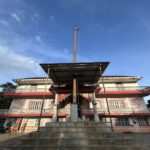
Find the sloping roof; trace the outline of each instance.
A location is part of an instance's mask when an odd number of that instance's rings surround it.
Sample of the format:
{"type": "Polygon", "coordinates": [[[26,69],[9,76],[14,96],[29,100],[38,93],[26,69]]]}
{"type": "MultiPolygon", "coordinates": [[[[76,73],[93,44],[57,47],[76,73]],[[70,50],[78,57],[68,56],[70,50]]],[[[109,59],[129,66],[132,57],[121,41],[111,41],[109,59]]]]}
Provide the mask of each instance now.
{"type": "MultiPolygon", "coordinates": [[[[19,84],[41,84],[45,83],[45,81],[47,77],[32,77],[30,78],[26,78],[14,79],[13,81],[19,84]]],[[[49,83],[52,83],[52,80],[50,79],[48,79],[49,83]]]]}
{"type": "Polygon", "coordinates": [[[138,81],[143,77],[139,76],[125,76],[123,75],[119,76],[115,75],[117,76],[104,76],[100,78],[99,83],[103,82],[102,81],[102,78],[104,82],[106,83],[110,83],[119,82],[117,83],[122,82],[126,82],[126,83],[130,82],[134,83],[138,81]]]}
{"type": "MultiPolygon", "coordinates": [[[[121,81],[125,81],[123,80],[130,81],[134,81],[132,82],[136,81],[135,82],[140,80],[142,77],[138,76],[130,76],[118,75],[108,76],[110,75],[106,75],[101,77],[100,76],[100,80],[103,78],[105,82],[108,81],[108,82],[112,81],[112,82],[120,80],[121,81]]],[[[31,82],[38,82],[43,83],[41,82],[45,83],[46,77],[33,77],[29,78],[25,78],[15,79],[13,81],[17,83],[22,83],[22,82],[26,83],[31,82]]],[[[52,82],[51,78],[50,80],[49,78],[48,80],[52,82]]]]}
{"type": "Polygon", "coordinates": [[[78,84],[94,84],[98,82],[101,75],[102,75],[100,71],[100,66],[103,73],[107,67],[109,63],[110,62],[89,62],[87,63],[66,63],[48,64],[40,64],[43,69],[46,73],[48,73],[48,69],[50,70],[49,72],[49,76],[52,80],[54,83],[59,84],[72,84],[72,82],[74,78],[77,79],[78,84]]]}

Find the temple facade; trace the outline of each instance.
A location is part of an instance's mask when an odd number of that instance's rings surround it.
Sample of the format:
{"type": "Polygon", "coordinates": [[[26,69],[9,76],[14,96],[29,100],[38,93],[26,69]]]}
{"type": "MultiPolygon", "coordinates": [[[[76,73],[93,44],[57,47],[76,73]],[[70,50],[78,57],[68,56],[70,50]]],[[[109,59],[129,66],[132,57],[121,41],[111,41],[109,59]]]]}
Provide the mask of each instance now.
{"type": "MultiPolygon", "coordinates": [[[[107,126],[111,126],[111,122],[114,131],[125,132],[150,132],[150,113],[146,106],[144,99],[143,100],[144,96],[148,96],[150,93],[150,87],[139,86],[138,81],[142,78],[138,76],[101,76],[98,81],[98,85],[99,89],[95,93],[95,95],[88,90],[90,92],[84,92],[85,87],[79,87],[83,88],[81,93],[77,91],[78,116],[78,121],[94,121],[95,113],[98,117],[99,121],[105,122],[107,126]]],[[[56,119],[55,121],[60,122],[71,122],[71,105],[73,96],[64,91],[62,92],[57,92],[57,96],[52,86],[54,83],[51,78],[41,77],[39,78],[26,78],[18,79],[14,80],[17,85],[16,89],[6,89],[5,95],[14,98],[9,109],[0,110],[0,116],[6,118],[4,125],[5,126],[10,123],[13,125],[13,132],[19,132],[21,133],[35,131],[39,128],[37,127],[45,126],[47,122],[52,122],[56,119]]],[[[62,89],[63,85],[58,88],[62,89]]]]}

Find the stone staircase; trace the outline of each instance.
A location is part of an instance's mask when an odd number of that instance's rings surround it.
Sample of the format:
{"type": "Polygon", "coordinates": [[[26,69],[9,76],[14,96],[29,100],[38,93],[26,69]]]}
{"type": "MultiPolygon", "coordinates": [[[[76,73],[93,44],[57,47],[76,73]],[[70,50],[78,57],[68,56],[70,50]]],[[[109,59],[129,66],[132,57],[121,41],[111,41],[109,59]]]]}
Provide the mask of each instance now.
{"type": "Polygon", "coordinates": [[[150,150],[150,147],[149,142],[141,142],[135,138],[131,138],[130,136],[125,136],[124,134],[113,132],[111,132],[110,128],[106,126],[105,125],[104,123],[88,122],[83,122],[71,123],[64,122],[60,123],[48,123],[45,127],[41,127],[39,132],[33,132],[29,134],[17,137],[17,138],[12,140],[8,142],[2,142],[0,145],[0,150],[72,150],[70,149],[77,150],[129,150],[150,150]]]}

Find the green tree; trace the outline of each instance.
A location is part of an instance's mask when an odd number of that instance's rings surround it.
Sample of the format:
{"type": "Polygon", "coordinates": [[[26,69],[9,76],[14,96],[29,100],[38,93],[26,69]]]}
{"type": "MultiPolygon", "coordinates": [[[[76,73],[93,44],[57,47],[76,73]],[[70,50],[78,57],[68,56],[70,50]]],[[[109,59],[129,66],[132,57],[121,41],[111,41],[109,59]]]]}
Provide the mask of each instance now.
{"type": "Polygon", "coordinates": [[[3,94],[6,90],[7,92],[7,89],[15,89],[17,87],[15,85],[9,82],[7,82],[0,85],[1,90],[2,88],[2,92],[3,94]]]}
{"type": "MultiPolygon", "coordinates": [[[[17,87],[11,83],[7,82],[8,83],[1,84],[0,87],[1,91],[0,92],[0,109],[9,109],[10,105],[11,105],[12,99],[11,97],[5,96],[5,94],[3,93],[8,92],[6,91],[10,89],[14,89],[17,87]]],[[[5,117],[0,117],[0,126],[3,126],[4,120],[5,122],[5,117]]]]}
{"type": "Polygon", "coordinates": [[[0,87],[2,90],[0,93],[0,109],[8,109],[9,108],[12,101],[12,98],[7,96],[6,97],[4,93],[8,90],[17,88],[16,87],[16,86],[11,83],[7,82],[8,83],[1,84],[0,87]]]}

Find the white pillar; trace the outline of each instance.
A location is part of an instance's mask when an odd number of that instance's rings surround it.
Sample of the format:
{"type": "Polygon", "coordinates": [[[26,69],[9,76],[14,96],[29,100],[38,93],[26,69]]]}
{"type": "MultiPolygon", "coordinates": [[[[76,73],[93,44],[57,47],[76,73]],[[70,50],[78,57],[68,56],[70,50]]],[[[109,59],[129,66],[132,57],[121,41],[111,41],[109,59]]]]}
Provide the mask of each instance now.
{"type": "Polygon", "coordinates": [[[56,92],[55,97],[53,109],[53,111],[52,122],[57,122],[58,112],[58,94],[56,92]]]}
{"type": "Polygon", "coordinates": [[[97,110],[97,105],[95,96],[95,92],[93,92],[93,102],[94,116],[94,120],[95,122],[99,122],[100,120],[99,121],[99,116],[97,110]]]}
{"type": "Polygon", "coordinates": [[[91,102],[89,102],[89,108],[92,109],[93,109],[93,103],[91,102]]]}

